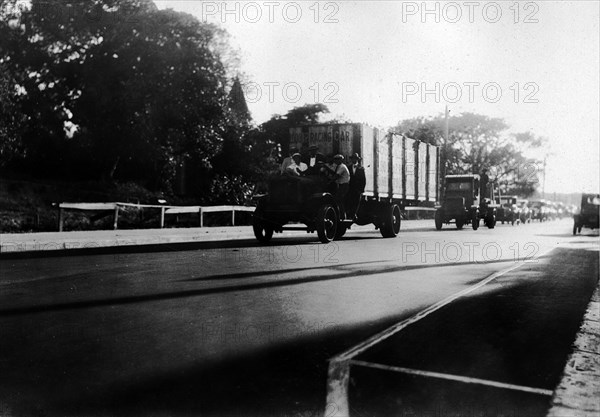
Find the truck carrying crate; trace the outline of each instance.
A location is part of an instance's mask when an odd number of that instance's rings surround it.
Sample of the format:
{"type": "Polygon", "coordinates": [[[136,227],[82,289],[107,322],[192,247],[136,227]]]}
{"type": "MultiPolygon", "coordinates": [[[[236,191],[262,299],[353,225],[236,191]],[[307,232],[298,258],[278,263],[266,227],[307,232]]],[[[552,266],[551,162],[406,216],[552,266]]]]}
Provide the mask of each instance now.
{"type": "Polygon", "coordinates": [[[296,127],[290,129],[290,147],[299,149],[300,153],[312,145],[318,146],[320,152],[325,155],[342,154],[347,159],[356,152],[362,157],[362,165],[365,169],[366,179],[366,186],[363,194],[366,199],[389,199],[402,206],[414,206],[419,205],[433,207],[438,198],[439,147],[391,133],[363,124],[354,123],[350,124],[321,124],[296,127]]]}
{"type": "Polygon", "coordinates": [[[384,237],[394,237],[400,232],[401,212],[408,206],[433,207],[438,200],[439,186],[439,148],[404,136],[395,134],[363,124],[354,123],[350,124],[319,124],[294,127],[290,129],[290,149],[296,148],[306,161],[310,149],[320,155],[318,169],[308,169],[309,175],[298,178],[283,175],[272,178],[269,182],[269,193],[259,199],[254,216],[254,231],[258,240],[264,242],[270,240],[274,232],[286,230],[305,230],[309,232],[317,232],[320,240],[325,243],[342,237],[353,224],[364,225],[373,223],[384,237]],[[327,175],[331,170],[329,162],[334,155],[342,155],[346,164],[353,154],[359,154],[365,175],[365,185],[356,210],[347,212],[345,204],[336,199],[327,175]],[[290,223],[301,223],[306,226],[286,226],[290,223]]]}

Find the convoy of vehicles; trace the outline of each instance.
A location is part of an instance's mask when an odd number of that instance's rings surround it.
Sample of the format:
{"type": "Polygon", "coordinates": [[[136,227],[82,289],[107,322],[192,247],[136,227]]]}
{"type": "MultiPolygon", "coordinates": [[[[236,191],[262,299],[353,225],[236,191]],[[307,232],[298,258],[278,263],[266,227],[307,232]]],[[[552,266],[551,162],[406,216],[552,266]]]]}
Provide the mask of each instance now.
{"type": "MultiPolygon", "coordinates": [[[[355,213],[345,213],[344,202],[336,200],[335,183],[326,175],[329,170],[327,161],[320,160],[317,167],[310,174],[295,178],[285,175],[275,175],[269,178],[269,192],[258,197],[253,219],[254,234],[260,242],[268,242],[274,234],[289,230],[316,232],[320,241],[326,243],[342,237],[353,224],[362,225],[373,224],[383,237],[396,237],[400,231],[402,211],[413,206],[435,211],[435,226],[438,231],[446,224],[454,223],[458,230],[469,224],[476,231],[482,223],[492,230],[497,223],[524,224],[537,220],[543,222],[574,214],[575,207],[546,200],[527,200],[512,196],[496,196],[496,190],[493,183],[483,184],[480,175],[474,174],[445,176],[443,188],[440,183],[440,164],[438,147],[403,136],[358,123],[347,124],[319,124],[302,126],[290,129],[290,146],[305,152],[311,146],[325,159],[339,153],[348,160],[350,155],[357,154],[361,156],[365,175],[365,186],[355,213]]],[[[580,212],[574,215],[573,235],[584,227],[598,228],[598,210],[600,198],[593,194],[583,194],[580,212]]]]}
{"type": "Polygon", "coordinates": [[[581,232],[582,228],[598,229],[599,225],[600,194],[583,194],[582,196],[580,209],[578,213],[574,215],[573,236],[581,232]]]}
{"type": "Polygon", "coordinates": [[[384,237],[394,237],[400,232],[401,212],[406,206],[418,206],[433,207],[438,198],[439,164],[439,151],[438,147],[365,125],[356,124],[326,124],[308,125],[290,129],[290,146],[305,152],[309,147],[317,146],[319,154],[326,156],[342,154],[347,162],[350,155],[357,153],[362,157],[362,165],[365,171],[366,182],[355,217],[345,219],[342,204],[336,200],[331,181],[320,171],[327,171],[326,167],[302,178],[292,178],[284,175],[271,178],[269,182],[269,192],[258,199],[253,219],[254,234],[259,241],[268,242],[274,233],[290,230],[316,231],[321,242],[326,243],[341,237],[353,224],[364,225],[373,223],[384,237]]]}

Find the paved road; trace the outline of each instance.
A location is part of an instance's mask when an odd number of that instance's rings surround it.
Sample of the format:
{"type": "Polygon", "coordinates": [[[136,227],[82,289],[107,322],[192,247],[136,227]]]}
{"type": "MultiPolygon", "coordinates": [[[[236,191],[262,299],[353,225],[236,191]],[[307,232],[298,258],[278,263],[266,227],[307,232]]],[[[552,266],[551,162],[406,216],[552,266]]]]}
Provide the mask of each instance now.
{"type": "MultiPolygon", "coordinates": [[[[547,388],[558,378],[598,274],[598,234],[572,237],[570,221],[514,227],[498,225],[495,230],[457,230],[450,226],[438,232],[429,226],[407,230],[395,239],[382,239],[377,231],[350,232],[342,241],[328,245],[315,244],[314,235],[301,234],[274,238],[273,245],[262,247],[249,241],[161,250],[104,253],[75,256],[30,257],[0,260],[0,410],[9,415],[318,415],[324,414],[328,358],[513,264],[521,267],[505,278],[501,288],[482,287],[473,303],[451,315],[462,319],[452,323],[452,331],[440,334],[430,331],[438,325],[425,323],[413,337],[425,343],[433,341],[442,346],[452,339],[461,340],[442,361],[435,361],[438,370],[461,372],[461,364],[453,360],[464,347],[476,352],[479,343],[493,343],[498,318],[489,309],[489,300],[517,298],[533,312],[542,304],[544,312],[522,321],[528,314],[513,314],[502,334],[516,332],[515,341],[549,331],[545,323],[561,295],[573,301],[559,311],[561,321],[551,329],[561,336],[549,355],[555,358],[544,372],[547,388]],[[473,340],[473,326],[485,328],[490,337],[473,340]],[[530,285],[534,292],[517,291],[530,285]],[[467,319],[475,316],[482,318],[478,323],[467,319]]],[[[382,409],[372,406],[369,375],[355,383],[367,387],[352,393],[360,413],[379,413],[382,409]]],[[[507,363],[489,360],[486,378],[497,377],[507,363]]],[[[380,357],[397,360],[384,346],[380,357]]],[[[512,360],[520,355],[508,346],[512,360]]]]}

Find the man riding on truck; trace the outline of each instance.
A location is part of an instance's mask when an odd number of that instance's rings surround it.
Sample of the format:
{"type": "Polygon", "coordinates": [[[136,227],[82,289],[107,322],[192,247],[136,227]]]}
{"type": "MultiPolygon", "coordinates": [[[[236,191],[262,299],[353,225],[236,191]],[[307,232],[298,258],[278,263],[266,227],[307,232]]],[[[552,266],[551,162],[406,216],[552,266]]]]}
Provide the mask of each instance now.
{"type": "Polygon", "coordinates": [[[344,163],[344,158],[342,154],[338,154],[333,157],[334,165],[334,173],[333,177],[334,181],[337,185],[337,189],[334,196],[340,208],[341,218],[346,218],[345,214],[344,203],[345,197],[348,191],[350,179],[350,175],[349,171],[347,167],[344,163]]]}

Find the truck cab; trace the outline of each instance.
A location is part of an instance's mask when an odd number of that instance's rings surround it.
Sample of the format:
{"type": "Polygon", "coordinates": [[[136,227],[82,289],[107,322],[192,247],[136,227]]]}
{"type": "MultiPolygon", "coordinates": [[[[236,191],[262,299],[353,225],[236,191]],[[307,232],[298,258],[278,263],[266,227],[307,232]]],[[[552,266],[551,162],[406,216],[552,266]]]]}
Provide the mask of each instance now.
{"type": "Polygon", "coordinates": [[[445,177],[445,187],[441,206],[438,207],[435,214],[435,225],[437,230],[441,229],[444,223],[449,224],[455,222],[457,229],[462,229],[464,225],[470,223],[475,231],[478,229],[481,219],[483,219],[485,225],[489,228],[495,228],[495,206],[492,202],[493,200],[488,196],[489,190],[484,190],[485,195],[480,197],[480,176],[476,174],[468,174],[464,175],[449,175],[445,177]]]}

